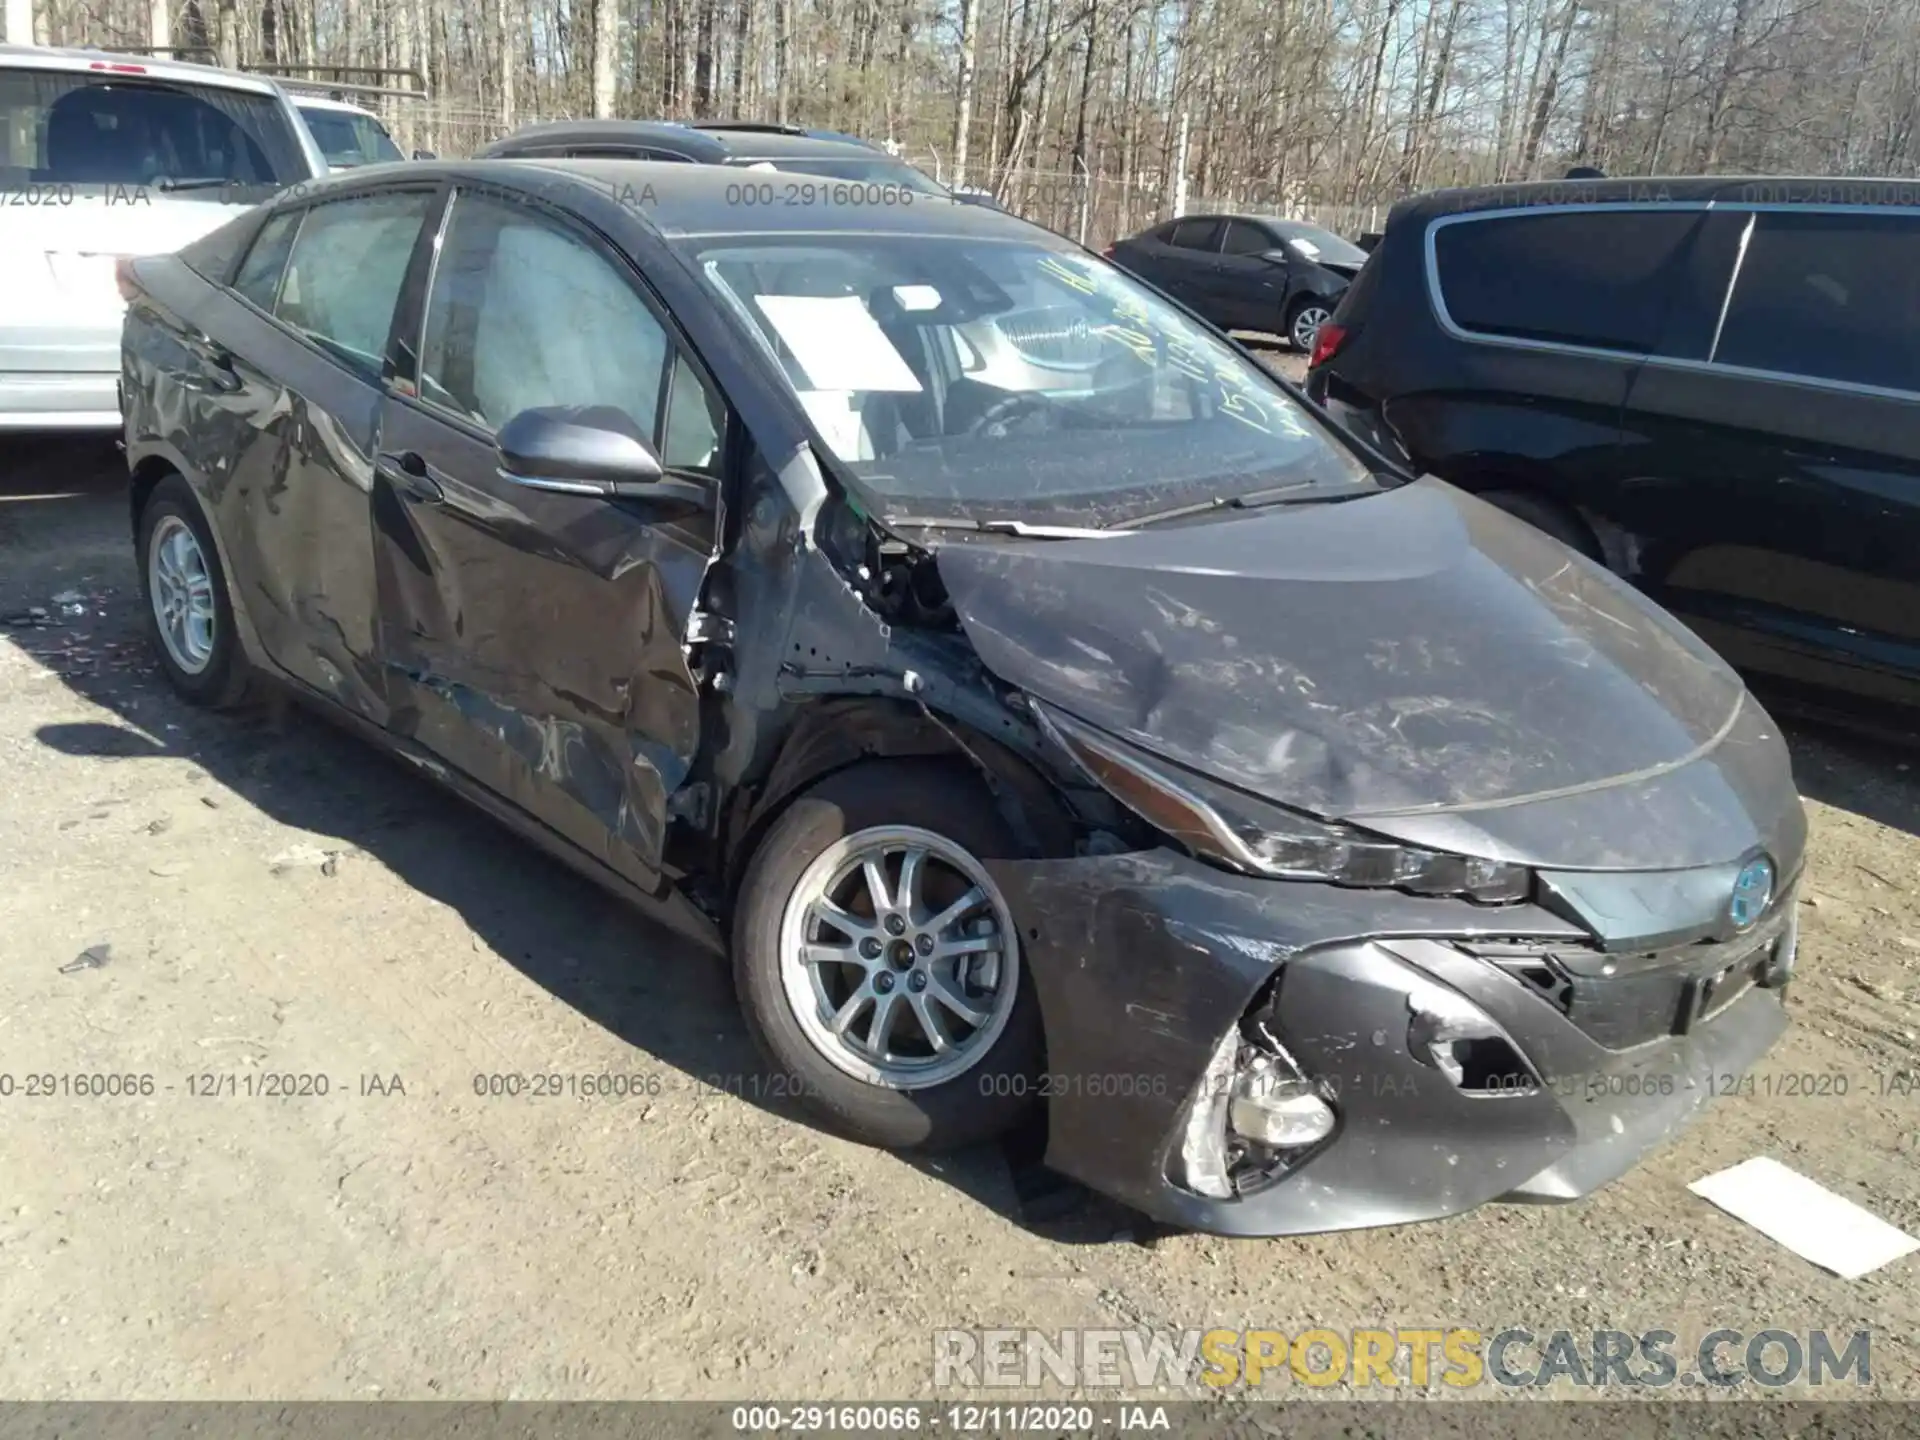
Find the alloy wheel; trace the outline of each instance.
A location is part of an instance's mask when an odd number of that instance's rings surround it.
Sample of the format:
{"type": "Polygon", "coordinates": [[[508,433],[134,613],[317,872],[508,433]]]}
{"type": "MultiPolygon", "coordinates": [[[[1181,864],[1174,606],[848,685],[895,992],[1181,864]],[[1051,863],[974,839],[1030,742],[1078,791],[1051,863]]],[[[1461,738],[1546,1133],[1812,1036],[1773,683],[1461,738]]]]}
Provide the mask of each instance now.
{"type": "Polygon", "coordinates": [[[1319,328],[1330,317],[1330,311],[1320,305],[1309,305],[1302,308],[1294,318],[1290,338],[1296,349],[1310,354],[1314,346],[1319,328]]]}
{"type": "Polygon", "coordinates": [[[780,928],[781,979],[788,1002],[807,1040],[835,1067],[873,1085],[900,1090],[926,1089],[956,1079],[985,1057],[1004,1030],[1018,992],[1018,938],[1007,903],[980,863],[958,843],[918,827],[888,826],[857,831],[833,844],[803,872],[785,907],[780,928]]]}
{"type": "Polygon", "coordinates": [[[214,654],[216,614],[212,580],[203,551],[191,527],[177,515],[165,515],[152,531],[148,552],[148,590],[160,637],[171,661],[187,674],[197,675],[207,668],[214,654]]]}

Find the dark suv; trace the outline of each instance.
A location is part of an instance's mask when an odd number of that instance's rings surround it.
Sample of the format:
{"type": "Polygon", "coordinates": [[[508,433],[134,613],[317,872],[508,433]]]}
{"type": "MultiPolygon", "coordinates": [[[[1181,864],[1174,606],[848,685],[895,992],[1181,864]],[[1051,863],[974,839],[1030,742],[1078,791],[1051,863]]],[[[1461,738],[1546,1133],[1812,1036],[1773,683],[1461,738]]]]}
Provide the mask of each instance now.
{"type": "Polygon", "coordinates": [[[1397,205],[1370,261],[1317,340],[1307,391],[1376,447],[1502,505],[1633,580],[1785,699],[1912,734],[1920,701],[1920,265],[1920,182],[1716,178],[1570,182],[1429,194],[1397,205]]]}

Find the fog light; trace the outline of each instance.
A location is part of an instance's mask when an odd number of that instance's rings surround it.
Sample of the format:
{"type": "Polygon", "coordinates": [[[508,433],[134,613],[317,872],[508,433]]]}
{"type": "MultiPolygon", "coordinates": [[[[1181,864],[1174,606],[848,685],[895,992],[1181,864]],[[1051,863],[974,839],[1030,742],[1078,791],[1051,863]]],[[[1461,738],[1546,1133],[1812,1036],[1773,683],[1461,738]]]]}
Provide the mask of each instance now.
{"type": "Polygon", "coordinates": [[[1235,1134],[1271,1148],[1288,1149],[1316,1144],[1332,1133],[1336,1119],[1332,1110],[1304,1081],[1290,1078],[1282,1079],[1267,1069],[1243,1073],[1236,1083],[1228,1111],[1229,1126],[1235,1134]]]}
{"type": "Polygon", "coordinates": [[[1217,1045],[1190,1105],[1182,1137],[1178,1182],[1194,1193],[1213,1198],[1231,1198],[1268,1185],[1334,1132],[1338,1117],[1263,1025],[1255,1024],[1259,1039],[1248,1039],[1236,1025],[1217,1045]]]}

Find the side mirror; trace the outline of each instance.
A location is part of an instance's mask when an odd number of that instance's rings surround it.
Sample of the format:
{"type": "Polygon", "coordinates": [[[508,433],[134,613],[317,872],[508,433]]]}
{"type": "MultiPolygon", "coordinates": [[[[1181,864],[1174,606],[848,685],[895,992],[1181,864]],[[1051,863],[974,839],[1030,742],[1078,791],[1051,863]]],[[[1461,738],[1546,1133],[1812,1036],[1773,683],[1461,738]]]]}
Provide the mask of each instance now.
{"type": "Polygon", "coordinates": [[[1269,262],[1279,265],[1287,265],[1293,257],[1289,251],[1284,248],[1275,248],[1261,253],[1261,258],[1269,262]]]}
{"type": "Polygon", "coordinates": [[[437,157],[434,151],[423,149],[417,149],[412,152],[411,158],[416,161],[429,160],[435,160],[437,157]]]}
{"type": "Polygon", "coordinates": [[[626,412],[610,406],[532,408],[516,414],[500,428],[496,440],[499,473],[505,479],[528,488],[600,498],[627,498],[664,503],[677,509],[711,510],[714,500],[709,486],[665,476],[653,446],[626,412]]]}

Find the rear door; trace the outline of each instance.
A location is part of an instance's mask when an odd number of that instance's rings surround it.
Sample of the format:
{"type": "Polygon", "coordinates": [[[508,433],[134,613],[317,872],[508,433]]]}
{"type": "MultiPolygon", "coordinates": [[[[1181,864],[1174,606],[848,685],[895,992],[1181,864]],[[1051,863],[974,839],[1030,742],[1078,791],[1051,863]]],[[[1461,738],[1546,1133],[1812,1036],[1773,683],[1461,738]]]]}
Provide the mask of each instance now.
{"type": "Polygon", "coordinates": [[[1761,208],[1717,212],[1692,259],[1688,300],[1674,309],[1656,359],[1639,375],[1629,397],[1627,426],[1639,465],[1631,518],[1650,536],[1643,564],[1648,587],[1736,663],[1804,691],[1809,700],[1837,688],[1870,703],[1920,704],[1920,271],[1911,258],[1920,244],[1920,213],[1761,208]]]}
{"type": "MultiPolygon", "coordinates": [[[[1615,517],[1634,497],[1622,487],[1632,462],[1621,454],[1620,418],[1632,378],[1659,338],[1675,274],[1705,210],[1677,207],[1555,207],[1451,216],[1428,222],[1428,303],[1448,343],[1418,345],[1397,392],[1384,395],[1381,413],[1417,463],[1470,490],[1530,490],[1601,516],[1615,517]]],[[[1391,318],[1376,305],[1365,339],[1371,350],[1393,344],[1391,318]]]]}
{"type": "Polygon", "coordinates": [[[715,515],[667,516],[643,504],[534,488],[502,477],[493,434],[524,408],[607,404],[626,411],[651,436],[669,473],[718,486],[729,427],[716,393],[626,259],[569,217],[530,197],[461,190],[450,206],[425,292],[412,373],[397,375],[385,406],[375,497],[384,657],[396,691],[392,727],[644,888],[658,882],[669,795],[681,785],[700,740],[700,699],[683,650],[689,619],[715,545],[715,515]]]}
{"type": "Polygon", "coordinates": [[[371,504],[385,360],[396,303],[417,240],[439,196],[437,186],[427,183],[320,202],[271,221],[240,268],[235,288],[262,309],[269,306],[286,339],[273,348],[270,379],[255,376],[248,387],[275,395],[268,420],[285,440],[272,450],[271,470],[250,475],[227,503],[239,513],[222,513],[222,532],[246,546],[247,606],[270,657],[293,676],[374,724],[387,720],[386,688],[376,642],[371,504]],[[272,251],[286,244],[285,264],[276,274],[272,251]]]}
{"type": "Polygon", "coordinates": [[[1155,253],[1155,273],[1149,277],[1164,291],[1192,307],[1208,319],[1215,321],[1217,262],[1223,226],[1219,219],[1212,217],[1192,217],[1177,221],[1155,253]]]}

